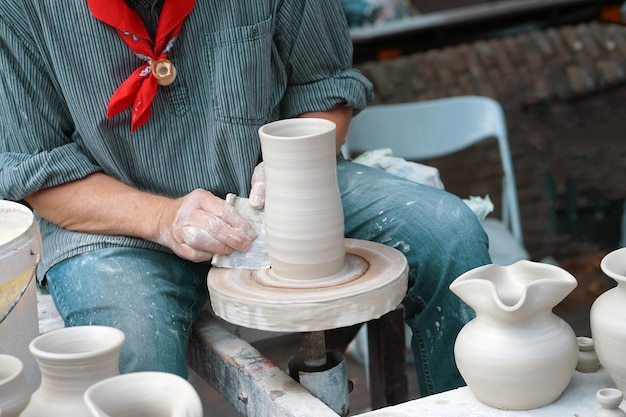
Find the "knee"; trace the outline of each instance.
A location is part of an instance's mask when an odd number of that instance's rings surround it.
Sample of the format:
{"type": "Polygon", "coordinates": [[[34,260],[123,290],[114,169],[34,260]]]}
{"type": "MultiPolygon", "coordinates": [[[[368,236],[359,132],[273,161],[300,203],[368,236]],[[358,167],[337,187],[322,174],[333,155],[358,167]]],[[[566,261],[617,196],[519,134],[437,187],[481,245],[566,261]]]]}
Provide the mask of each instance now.
{"type": "Polygon", "coordinates": [[[432,226],[438,238],[442,243],[477,244],[487,247],[487,236],[476,213],[460,198],[450,193],[442,193],[435,204],[433,222],[432,226]]]}
{"type": "Polygon", "coordinates": [[[403,238],[407,238],[404,253],[413,267],[418,266],[425,271],[434,265],[436,269],[448,270],[454,265],[458,264],[459,271],[465,268],[471,267],[490,262],[488,249],[489,245],[488,238],[478,218],[472,209],[459,198],[449,193],[442,193],[430,203],[426,202],[420,207],[413,210],[408,206],[404,209],[403,220],[400,228],[404,229],[403,238]]]}
{"type": "Polygon", "coordinates": [[[461,199],[455,196],[450,197],[455,200],[454,203],[457,208],[455,210],[455,215],[450,219],[451,225],[451,229],[460,230],[463,237],[471,240],[472,238],[482,243],[487,241],[487,236],[485,231],[480,222],[480,220],[475,212],[461,199]]]}

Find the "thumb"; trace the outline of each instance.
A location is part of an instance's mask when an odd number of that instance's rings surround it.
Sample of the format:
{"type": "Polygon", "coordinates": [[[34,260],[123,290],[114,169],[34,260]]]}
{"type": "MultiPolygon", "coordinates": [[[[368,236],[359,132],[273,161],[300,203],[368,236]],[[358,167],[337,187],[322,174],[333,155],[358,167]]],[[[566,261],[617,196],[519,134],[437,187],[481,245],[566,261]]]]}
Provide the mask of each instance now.
{"type": "Polygon", "coordinates": [[[252,185],[250,193],[249,200],[251,206],[256,209],[261,209],[264,207],[265,195],[265,178],[264,165],[262,161],[261,163],[256,166],[253,173],[251,181],[251,185],[252,185]]]}

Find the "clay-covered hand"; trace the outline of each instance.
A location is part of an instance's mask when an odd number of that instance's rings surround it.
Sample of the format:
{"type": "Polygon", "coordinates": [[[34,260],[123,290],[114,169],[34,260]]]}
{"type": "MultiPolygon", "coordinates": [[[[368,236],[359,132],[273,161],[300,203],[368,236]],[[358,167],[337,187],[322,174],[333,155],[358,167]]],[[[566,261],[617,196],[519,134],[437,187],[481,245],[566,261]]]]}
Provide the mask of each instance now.
{"type": "Polygon", "coordinates": [[[251,190],[249,198],[249,202],[252,207],[256,209],[261,209],[264,207],[265,195],[265,188],[266,182],[265,178],[264,163],[262,162],[255,167],[251,180],[251,190]]]}
{"type": "Polygon", "coordinates": [[[197,189],[185,196],[173,201],[163,212],[159,221],[159,242],[173,250],[180,257],[196,262],[209,261],[214,254],[226,255],[231,253],[235,250],[247,252],[257,235],[250,223],[231,206],[222,199],[205,190],[197,189]]]}

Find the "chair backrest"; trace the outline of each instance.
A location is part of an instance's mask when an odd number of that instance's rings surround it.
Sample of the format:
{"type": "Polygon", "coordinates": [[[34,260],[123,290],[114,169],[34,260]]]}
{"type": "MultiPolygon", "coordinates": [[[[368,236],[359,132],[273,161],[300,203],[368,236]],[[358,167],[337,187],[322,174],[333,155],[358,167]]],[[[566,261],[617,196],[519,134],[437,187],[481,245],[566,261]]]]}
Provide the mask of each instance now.
{"type": "Polygon", "coordinates": [[[412,161],[416,161],[443,156],[462,150],[482,140],[495,137],[498,141],[503,173],[502,206],[502,220],[520,244],[523,244],[520,215],[511,157],[508,142],[506,122],[503,110],[498,102],[490,98],[478,96],[461,96],[456,97],[409,103],[378,105],[371,106],[365,109],[352,120],[343,151],[345,155],[354,155],[365,151],[382,148],[391,148],[394,155],[412,161]]]}

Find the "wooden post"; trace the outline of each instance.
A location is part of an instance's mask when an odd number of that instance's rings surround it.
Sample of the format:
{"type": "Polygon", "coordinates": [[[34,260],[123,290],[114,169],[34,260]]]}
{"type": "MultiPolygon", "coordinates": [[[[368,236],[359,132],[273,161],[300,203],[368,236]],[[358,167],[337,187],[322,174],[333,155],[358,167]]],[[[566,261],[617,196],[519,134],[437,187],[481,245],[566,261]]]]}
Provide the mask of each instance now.
{"type": "Polygon", "coordinates": [[[384,315],[380,318],[368,322],[369,377],[371,405],[373,410],[407,401],[408,397],[408,384],[405,369],[405,340],[404,317],[404,307],[400,307],[384,315]]]}

